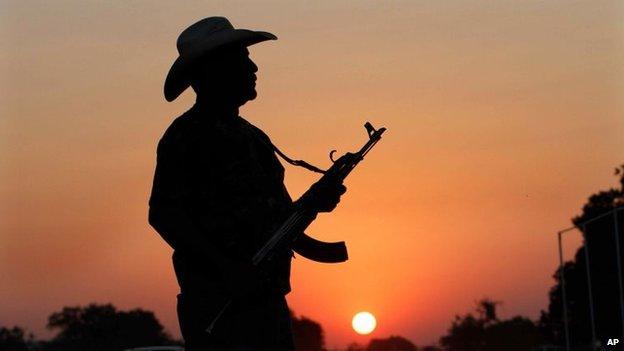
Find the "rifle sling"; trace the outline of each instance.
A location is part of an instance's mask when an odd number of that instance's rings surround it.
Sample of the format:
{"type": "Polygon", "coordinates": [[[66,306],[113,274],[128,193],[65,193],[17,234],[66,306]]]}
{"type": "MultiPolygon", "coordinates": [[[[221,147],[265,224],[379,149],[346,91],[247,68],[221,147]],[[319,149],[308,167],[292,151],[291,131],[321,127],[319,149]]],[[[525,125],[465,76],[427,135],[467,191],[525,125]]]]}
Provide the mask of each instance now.
{"type": "Polygon", "coordinates": [[[310,164],[303,160],[294,160],[287,156],[272,143],[270,143],[270,145],[277,154],[288,163],[295,166],[302,167],[313,172],[324,174],[326,171],[323,170],[315,166],[310,164]]]}

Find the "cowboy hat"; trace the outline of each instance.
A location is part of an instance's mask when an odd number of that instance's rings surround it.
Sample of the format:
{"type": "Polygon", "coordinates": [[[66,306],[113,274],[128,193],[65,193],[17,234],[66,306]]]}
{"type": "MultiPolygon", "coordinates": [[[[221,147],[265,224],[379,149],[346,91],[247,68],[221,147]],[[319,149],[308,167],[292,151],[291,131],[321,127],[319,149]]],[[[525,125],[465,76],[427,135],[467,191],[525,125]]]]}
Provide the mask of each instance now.
{"type": "Polygon", "coordinates": [[[207,17],[193,24],[184,30],[179,36],[177,40],[177,48],[179,55],[171,67],[167,75],[164,86],[164,93],[166,100],[170,102],[174,100],[186,89],[190,86],[190,80],[187,73],[196,61],[212,51],[218,48],[228,44],[240,43],[241,45],[248,46],[264,41],[278,39],[275,35],[267,32],[242,29],[235,29],[229,21],[223,17],[207,17]]]}

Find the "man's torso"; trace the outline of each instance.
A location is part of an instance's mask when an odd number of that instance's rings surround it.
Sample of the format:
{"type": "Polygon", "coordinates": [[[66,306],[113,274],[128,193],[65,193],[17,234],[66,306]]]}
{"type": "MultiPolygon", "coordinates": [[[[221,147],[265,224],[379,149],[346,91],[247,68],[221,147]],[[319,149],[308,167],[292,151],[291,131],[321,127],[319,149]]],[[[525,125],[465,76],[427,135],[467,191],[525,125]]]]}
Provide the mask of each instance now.
{"type": "MultiPolygon", "coordinates": [[[[202,233],[206,235],[215,246],[234,259],[249,261],[258,249],[267,241],[278,222],[286,216],[292,202],[284,186],[284,169],[275,156],[268,137],[261,131],[240,117],[234,116],[218,119],[192,109],[172,122],[160,141],[158,149],[158,162],[151,203],[158,201],[160,188],[173,193],[178,192],[185,210],[202,233]],[[169,184],[174,182],[183,184],[169,184]]],[[[183,248],[174,248],[174,266],[182,291],[193,291],[222,289],[223,279],[205,257],[194,257],[183,248]]],[[[289,280],[291,251],[285,249],[268,269],[268,274],[275,280],[277,289],[284,293],[290,290],[289,280]]]]}

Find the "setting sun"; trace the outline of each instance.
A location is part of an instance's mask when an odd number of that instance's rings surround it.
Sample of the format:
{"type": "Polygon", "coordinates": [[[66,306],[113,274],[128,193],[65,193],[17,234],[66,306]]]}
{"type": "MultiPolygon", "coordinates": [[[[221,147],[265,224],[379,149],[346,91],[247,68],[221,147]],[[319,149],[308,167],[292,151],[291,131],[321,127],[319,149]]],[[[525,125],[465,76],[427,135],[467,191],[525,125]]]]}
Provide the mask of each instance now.
{"type": "Polygon", "coordinates": [[[353,329],[359,334],[365,335],[371,333],[376,327],[376,319],[371,313],[367,312],[359,312],[353,317],[352,324],[353,329]]]}

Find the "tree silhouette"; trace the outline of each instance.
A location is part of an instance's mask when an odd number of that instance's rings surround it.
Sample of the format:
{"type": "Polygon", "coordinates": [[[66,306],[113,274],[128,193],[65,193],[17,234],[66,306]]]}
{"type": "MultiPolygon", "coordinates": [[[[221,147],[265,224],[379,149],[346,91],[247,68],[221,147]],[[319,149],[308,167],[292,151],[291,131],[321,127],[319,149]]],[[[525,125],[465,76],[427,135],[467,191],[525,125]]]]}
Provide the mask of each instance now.
{"type": "Polygon", "coordinates": [[[485,345],[484,350],[489,351],[508,350],[510,351],[515,350],[519,351],[524,350],[530,350],[534,347],[539,344],[542,339],[538,328],[534,322],[524,317],[517,316],[508,320],[498,321],[489,325],[485,329],[485,345]]]}
{"type": "Polygon", "coordinates": [[[499,303],[486,298],[479,301],[476,310],[480,316],[476,317],[470,313],[462,317],[456,316],[446,335],[440,338],[440,343],[446,351],[497,351],[501,350],[514,351],[520,351],[529,350],[539,344],[541,338],[537,326],[529,319],[519,316],[514,317],[508,320],[499,320],[496,313],[496,308],[499,303]]]}
{"type": "MultiPolygon", "coordinates": [[[[615,241],[615,225],[613,215],[609,214],[596,220],[596,218],[624,205],[624,165],[616,168],[615,175],[619,177],[620,186],[592,194],[582,209],[582,213],[571,220],[581,232],[585,226],[586,242],[577,251],[573,261],[565,263],[561,272],[558,268],[553,277],[556,283],[550,290],[548,311],[543,311],[540,320],[540,326],[544,334],[552,342],[560,345],[564,344],[564,330],[562,288],[559,274],[563,273],[565,280],[570,340],[573,348],[587,347],[591,341],[591,324],[589,306],[589,293],[587,281],[587,266],[585,250],[588,250],[595,319],[596,336],[598,340],[616,337],[622,338],[622,329],[619,298],[620,291],[617,279],[617,267],[624,267],[624,260],[616,262],[615,241]]],[[[619,211],[618,219],[620,250],[624,249],[624,231],[622,227],[624,211],[619,211]]]]}
{"type": "Polygon", "coordinates": [[[324,333],[320,324],[312,320],[305,317],[297,318],[291,310],[291,317],[295,349],[298,351],[324,351],[324,333]]]}
{"type": "Polygon", "coordinates": [[[123,350],[127,348],[154,345],[170,345],[175,343],[164,331],[163,327],[151,312],[140,309],[135,309],[128,311],[119,311],[111,304],[100,305],[91,304],[85,307],[64,307],[62,311],[53,313],[48,320],[48,328],[59,330],[58,334],[48,343],[46,349],[51,350],[76,351],[82,350],[101,351],[108,351],[123,350]]]}
{"type": "Polygon", "coordinates": [[[29,346],[33,339],[32,334],[27,340],[24,336],[24,330],[19,327],[15,326],[11,329],[4,327],[0,327],[0,350],[5,351],[24,351],[28,350],[29,346]]]}
{"type": "Polygon", "coordinates": [[[346,351],[366,351],[366,347],[360,344],[353,342],[348,345],[346,351]]]}
{"type": "Polygon", "coordinates": [[[382,339],[372,339],[365,351],[418,351],[418,348],[410,341],[405,338],[398,336],[392,336],[382,339]]]}
{"type": "Polygon", "coordinates": [[[472,314],[468,314],[463,317],[457,316],[456,317],[448,331],[448,334],[440,338],[440,343],[447,351],[467,351],[484,350],[484,344],[485,335],[484,328],[484,321],[477,319],[472,314]]]}
{"type": "Polygon", "coordinates": [[[480,300],[477,307],[477,311],[480,315],[480,319],[484,321],[487,324],[492,323],[498,321],[498,318],[496,312],[496,308],[501,302],[494,301],[488,298],[483,298],[485,299],[480,300]]]}

